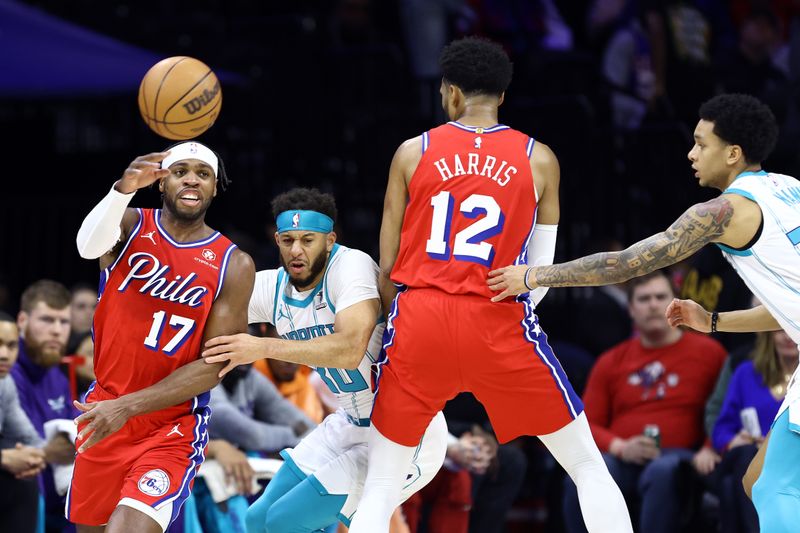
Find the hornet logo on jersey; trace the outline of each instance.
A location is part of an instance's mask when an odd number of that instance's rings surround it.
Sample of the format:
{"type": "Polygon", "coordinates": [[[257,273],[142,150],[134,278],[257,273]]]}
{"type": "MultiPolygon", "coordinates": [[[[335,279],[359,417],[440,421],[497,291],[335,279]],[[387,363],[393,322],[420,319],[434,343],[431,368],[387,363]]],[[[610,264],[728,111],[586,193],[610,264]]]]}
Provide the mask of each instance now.
{"type": "Polygon", "coordinates": [[[156,241],[154,240],[154,236],[155,230],[148,233],[145,233],[140,236],[141,238],[145,238],[150,240],[154,245],[157,245],[156,241]]]}
{"type": "Polygon", "coordinates": [[[482,142],[482,138],[480,137],[476,137],[474,140],[474,146],[476,149],[480,149],[481,147],[482,142]]]}
{"type": "Polygon", "coordinates": [[[169,490],[170,482],[168,475],[162,469],[155,469],[144,473],[138,482],[138,487],[141,492],[150,496],[160,496],[164,494],[169,490]]]}
{"type": "Polygon", "coordinates": [[[292,218],[292,227],[296,228],[299,227],[300,221],[300,215],[299,213],[295,213],[292,218]]]}

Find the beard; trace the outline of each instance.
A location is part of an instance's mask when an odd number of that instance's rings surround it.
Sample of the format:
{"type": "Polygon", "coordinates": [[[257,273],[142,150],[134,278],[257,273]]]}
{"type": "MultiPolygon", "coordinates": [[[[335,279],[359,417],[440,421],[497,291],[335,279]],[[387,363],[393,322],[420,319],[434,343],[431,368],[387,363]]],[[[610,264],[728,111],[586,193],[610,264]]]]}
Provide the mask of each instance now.
{"type": "Polygon", "coordinates": [[[174,218],[182,222],[189,223],[195,222],[202,219],[210,205],[211,199],[207,199],[198,207],[197,211],[186,211],[179,207],[177,201],[177,197],[172,197],[166,194],[162,194],[164,208],[169,211],[174,218]]]}
{"type": "Polygon", "coordinates": [[[44,368],[49,368],[57,365],[61,363],[61,359],[65,354],[67,346],[63,343],[58,343],[57,347],[34,341],[31,337],[29,333],[26,333],[24,344],[26,353],[32,362],[44,368]]]}
{"type": "Polygon", "coordinates": [[[323,271],[326,265],[328,255],[326,251],[322,251],[312,262],[309,269],[310,270],[309,274],[302,278],[293,276],[290,272],[287,262],[286,262],[281,254],[280,261],[284,269],[289,275],[291,283],[297,288],[306,287],[323,271]]]}

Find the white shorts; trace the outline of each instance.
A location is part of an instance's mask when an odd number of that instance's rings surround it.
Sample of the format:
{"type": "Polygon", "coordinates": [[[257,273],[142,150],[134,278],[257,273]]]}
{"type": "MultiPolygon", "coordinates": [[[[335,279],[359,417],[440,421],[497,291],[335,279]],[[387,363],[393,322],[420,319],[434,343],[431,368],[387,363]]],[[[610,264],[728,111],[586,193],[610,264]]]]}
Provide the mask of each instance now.
{"type": "MultiPolygon", "coordinates": [[[[370,427],[361,427],[349,422],[343,411],[339,410],[325,418],[322,423],[301,441],[297,447],[284,450],[281,454],[287,462],[309,476],[321,494],[331,494],[348,495],[339,517],[347,524],[355,512],[361,497],[367,470],[367,443],[370,427]]],[[[447,445],[447,426],[443,415],[440,411],[431,421],[418,447],[398,505],[429,483],[441,467],[445,457],[447,445]]]]}

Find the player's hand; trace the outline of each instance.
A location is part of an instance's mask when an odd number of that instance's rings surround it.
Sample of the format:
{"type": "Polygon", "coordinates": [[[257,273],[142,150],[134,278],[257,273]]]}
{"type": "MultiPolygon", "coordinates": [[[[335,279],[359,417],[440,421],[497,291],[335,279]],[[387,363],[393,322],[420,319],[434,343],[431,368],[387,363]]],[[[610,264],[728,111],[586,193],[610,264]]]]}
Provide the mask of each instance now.
{"type": "Polygon", "coordinates": [[[60,433],[52,437],[44,447],[43,451],[45,455],[46,462],[52,464],[70,464],[74,462],[75,456],[75,446],[65,434],[60,433]]]}
{"type": "Polygon", "coordinates": [[[703,447],[692,457],[692,464],[697,472],[702,475],[708,475],[713,471],[717,463],[721,462],[721,458],[711,447],[703,447]]]}
{"type": "Polygon", "coordinates": [[[529,291],[525,284],[525,277],[529,268],[531,268],[528,278],[528,284],[533,289],[537,287],[535,280],[535,274],[536,268],[525,265],[511,265],[489,272],[489,277],[487,283],[490,289],[495,292],[502,291],[491,299],[492,302],[498,302],[510,296],[518,295],[529,291]]]}
{"type": "Polygon", "coordinates": [[[660,456],[660,450],[652,438],[642,435],[638,435],[623,441],[622,447],[619,456],[623,461],[635,464],[642,465],[660,456]]]}
{"type": "Polygon", "coordinates": [[[76,443],[83,441],[78,448],[78,453],[83,453],[103,439],[122,428],[130,416],[127,406],[122,397],[117,399],[83,403],[76,401],[72,403],[83,413],[74,420],[78,426],[85,425],[78,433],[76,443]]]}
{"type": "Polygon", "coordinates": [[[239,493],[243,495],[251,495],[253,482],[255,474],[250,465],[246,455],[240,450],[224,440],[212,440],[209,444],[209,458],[217,460],[223,468],[226,475],[226,479],[229,484],[235,484],[239,493]]]}
{"type": "Polygon", "coordinates": [[[161,169],[161,161],[169,155],[169,151],[165,152],[158,152],[140,156],[130,163],[128,167],[124,172],[122,177],[115,185],[116,190],[124,194],[128,194],[147,186],[165,177],[169,176],[170,172],[169,169],[161,169]]]}
{"type": "Polygon", "coordinates": [[[252,363],[269,355],[265,351],[265,346],[271,340],[267,338],[260,338],[247,334],[242,333],[234,335],[216,337],[207,341],[202,356],[206,363],[228,363],[219,373],[220,379],[237,366],[252,363]]]}
{"type": "Polygon", "coordinates": [[[686,326],[698,331],[708,333],[711,329],[711,313],[707,312],[702,306],[691,300],[687,300],[673,299],[667,308],[666,313],[666,317],[670,326],[674,327],[681,326],[686,326]]]}
{"type": "Polygon", "coordinates": [[[44,452],[37,448],[17,443],[14,448],[3,449],[0,454],[2,461],[0,465],[5,470],[11,473],[18,479],[28,478],[37,475],[46,465],[44,452]]]}

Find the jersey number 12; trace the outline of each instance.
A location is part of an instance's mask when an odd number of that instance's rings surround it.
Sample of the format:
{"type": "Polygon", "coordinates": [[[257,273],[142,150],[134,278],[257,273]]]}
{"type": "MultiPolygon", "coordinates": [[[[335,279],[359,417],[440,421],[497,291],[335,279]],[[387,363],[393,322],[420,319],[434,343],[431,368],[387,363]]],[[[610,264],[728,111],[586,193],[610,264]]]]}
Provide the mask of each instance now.
{"type": "Polygon", "coordinates": [[[487,266],[491,265],[495,252],[494,247],[484,240],[500,233],[503,229],[505,217],[494,198],[486,195],[472,194],[460,204],[459,211],[466,218],[474,219],[481,215],[485,216],[456,233],[452,251],[449,244],[453,216],[454,198],[450,192],[442,191],[430,199],[433,212],[430,237],[426,244],[426,251],[431,258],[439,260],[448,260],[451,254],[458,260],[478,263],[487,266]]]}

